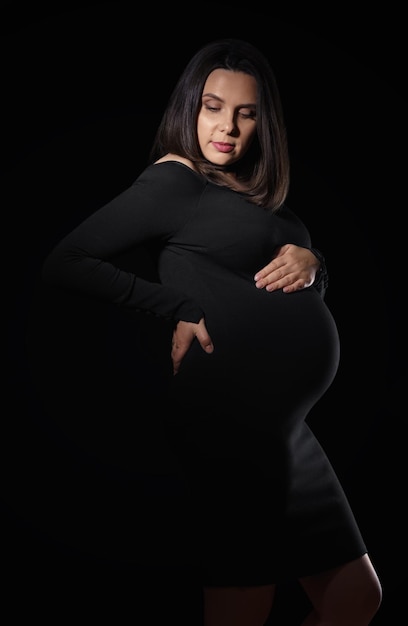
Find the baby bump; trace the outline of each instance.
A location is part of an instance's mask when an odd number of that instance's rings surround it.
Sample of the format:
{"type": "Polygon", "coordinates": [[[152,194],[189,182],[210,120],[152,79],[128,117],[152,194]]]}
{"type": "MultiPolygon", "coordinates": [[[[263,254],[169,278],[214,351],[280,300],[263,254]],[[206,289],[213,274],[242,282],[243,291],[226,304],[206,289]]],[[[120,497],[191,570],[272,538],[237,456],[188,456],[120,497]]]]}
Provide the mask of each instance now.
{"type": "Polygon", "coordinates": [[[264,290],[257,290],[255,297],[246,299],[243,312],[245,319],[253,319],[246,329],[238,325],[235,332],[240,331],[246,335],[253,356],[257,355],[263,361],[272,357],[274,362],[277,362],[280,375],[305,378],[310,382],[314,376],[331,381],[337,371],[339,360],[339,339],[337,327],[329,309],[314,288],[309,288],[288,295],[280,291],[269,293],[264,290]]]}
{"type": "Polygon", "coordinates": [[[202,305],[205,311],[207,327],[214,344],[214,351],[210,356],[204,352],[198,342],[194,342],[182,364],[180,382],[186,378],[190,387],[196,389],[197,383],[225,398],[228,394],[231,403],[236,399],[238,405],[250,396],[255,404],[258,396],[264,394],[272,394],[276,401],[283,397],[287,403],[292,398],[306,410],[327,390],[334,378],[338,368],[340,351],[337,327],[330,311],[314,288],[309,288],[288,295],[280,291],[269,293],[251,286],[238,293],[225,289],[202,305]]]}
{"type": "Polygon", "coordinates": [[[270,293],[252,288],[241,299],[225,291],[218,294],[218,305],[209,300],[205,308],[208,329],[214,344],[214,353],[206,354],[198,341],[194,341],[171,385],[169,402],[172,408],[168,419],[172,440],[197,458],[226,459],[233,464],[238,458],[255,467],[265,459],[270,463],[279,458],[290,431],[303,421],[333,381],[339,363],[339,341],[336,325],[330,312],[317,292],[312,288],[291,294],[279,292],[270,293]],[[260,454],[260,447],[266,444],[269,454],[260,454]]]}

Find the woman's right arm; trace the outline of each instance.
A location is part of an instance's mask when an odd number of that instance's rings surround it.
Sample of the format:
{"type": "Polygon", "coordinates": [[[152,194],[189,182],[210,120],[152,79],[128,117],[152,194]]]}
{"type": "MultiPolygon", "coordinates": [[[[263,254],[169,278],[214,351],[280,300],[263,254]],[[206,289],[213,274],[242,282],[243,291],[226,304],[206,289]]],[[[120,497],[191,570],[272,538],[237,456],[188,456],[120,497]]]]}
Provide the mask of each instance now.
{"type": "Polygon", "coordinates": [[[168,210],[168,203],[174,189],[174,182],[172,177],[150,167],[130,187],[90,216],[61,240],[49,254],[43,265],[42,278],[49,285],[85,294],[90,297],[102,300],[137,311],[152,313],[157,316],[177,321],[182,319],[198,323],[204,313],[197,304],[182,293],[170,287],[145,279],[137,273],[121,267],[115,261],[116,257],[152,241],[164,242],[185,218],[176,211],[168,210]]]}

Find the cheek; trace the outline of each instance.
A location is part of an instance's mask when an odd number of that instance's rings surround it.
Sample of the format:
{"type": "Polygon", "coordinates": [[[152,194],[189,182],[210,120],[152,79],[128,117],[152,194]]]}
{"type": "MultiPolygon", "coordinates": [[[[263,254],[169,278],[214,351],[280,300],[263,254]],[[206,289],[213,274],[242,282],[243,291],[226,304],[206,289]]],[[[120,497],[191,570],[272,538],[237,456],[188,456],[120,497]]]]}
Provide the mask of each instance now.
{"type": "Polygon", "coordinates": [[[208,142],[208,138],[210,137],[212,130],[212,126],[208,120],[199,117],[197,123],[197,132],[198,140],[200,147],[208,142]]]}
{"type": "Polygon", "coordinates": [[[255,137],[256,133],[256,128],[252,129],[246,129],[241,132],[241,144],[245,150],[248,149],[255,137]]]}

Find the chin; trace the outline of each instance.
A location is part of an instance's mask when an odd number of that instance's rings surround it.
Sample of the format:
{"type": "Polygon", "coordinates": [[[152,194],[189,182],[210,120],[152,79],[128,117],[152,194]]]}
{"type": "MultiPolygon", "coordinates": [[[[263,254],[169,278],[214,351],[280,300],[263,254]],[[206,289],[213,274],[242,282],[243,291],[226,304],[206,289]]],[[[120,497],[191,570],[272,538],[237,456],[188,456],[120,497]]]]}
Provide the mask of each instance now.
{"type": "Polygon", "coordinates": [[[211,163],[220,167],[225,167],[225,168],[235,163],[237,159],[235,158],[225,158],[225,155],[211,155],[206,156],[205,154],[205,158],[211,163]]]}

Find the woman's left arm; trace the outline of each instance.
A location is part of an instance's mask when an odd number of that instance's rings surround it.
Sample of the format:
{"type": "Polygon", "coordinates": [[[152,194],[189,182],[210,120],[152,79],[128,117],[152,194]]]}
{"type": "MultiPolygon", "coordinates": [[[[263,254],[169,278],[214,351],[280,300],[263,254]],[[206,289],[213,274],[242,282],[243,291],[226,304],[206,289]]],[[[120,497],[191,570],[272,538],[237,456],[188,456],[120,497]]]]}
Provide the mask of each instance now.
{"type": "Polygon", "coordinates": [[[264,288],[268,291],[273,291],[281,289],[286,293],[289,293],[306,288],[314,284],[318,290],[322,297],[324,297],[328,282],[328,275],[324,258],[320,251],[314,248],[311,249],[293,244],[285,244],[278,249],[277,253],[270,263],[256,273],[254,277],[256,288],[264,288]]]}

